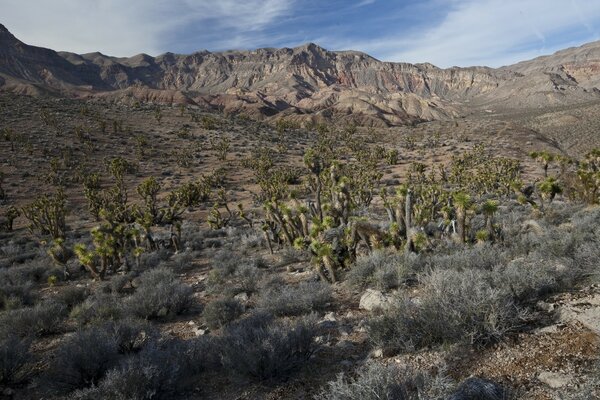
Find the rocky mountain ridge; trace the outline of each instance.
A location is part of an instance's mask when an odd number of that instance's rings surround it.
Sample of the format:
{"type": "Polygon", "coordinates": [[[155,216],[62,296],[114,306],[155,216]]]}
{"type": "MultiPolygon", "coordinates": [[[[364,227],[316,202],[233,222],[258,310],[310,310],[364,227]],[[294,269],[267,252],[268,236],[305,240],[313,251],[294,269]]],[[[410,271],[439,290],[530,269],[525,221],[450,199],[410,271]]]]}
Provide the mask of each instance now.
{"type": "Polygon", "coordinates": [[[216,53],[202,51],[187,55],[168,53],[155,57],[141,54],[128,58],[109,57],[100,53],[78,54],[62,52],[26,45],[13,36],[4,26],[0,25],[0,90],[29,94],[54,94],[79,97],[99,97],[122,102],[147,101],[166,103],[190,103],[234,113],[243,113],[256,118],[286,118],[300,121],[326,119],[347,120],[367,125],[392,125],[422,121],[450,119],[474,109],[534,108],[600,100],[600,41],[499,69],[479,67],[441,69],[430,64],[417,64],[382,62],[364,53],[353,51],[329,51],[311,43],[299,47],[277,49],[267,48],[250,51],[231,51],[216,53]]]}

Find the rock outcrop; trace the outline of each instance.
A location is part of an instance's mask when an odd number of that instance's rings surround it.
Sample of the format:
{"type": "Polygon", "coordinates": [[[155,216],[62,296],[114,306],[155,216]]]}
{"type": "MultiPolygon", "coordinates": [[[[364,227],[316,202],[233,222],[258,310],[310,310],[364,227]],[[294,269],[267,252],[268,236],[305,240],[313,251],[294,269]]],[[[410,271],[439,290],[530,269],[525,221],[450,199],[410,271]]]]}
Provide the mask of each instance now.
{"type": "Polygon", "coordinates": [[[497,69],[482,67],[440,69],[430,64],[415,64],[382,62],[364,53],[352,51],[328,51],[312,43],[295,48],[264,49],[215,53],[202,51],[187,55],[166,53],[157,57],[141,54],[128,58],[109,57],[100,53],[78,54],[55,51],[23,44],[0,24],[0,88],[20,93],[35,94],[50,93],[80,97],[99,96],[119,101],[135,100],[168,103],[194,103],[234,113],[244,113],[257,118],[284,117],[301,121],[327,119],[347,120],[367,125],[398,124],[430,120],[452,119],[468,109],[520,108],[573,103],[600,99],[600,42],[560,52],[554,55],[497,69]]]}

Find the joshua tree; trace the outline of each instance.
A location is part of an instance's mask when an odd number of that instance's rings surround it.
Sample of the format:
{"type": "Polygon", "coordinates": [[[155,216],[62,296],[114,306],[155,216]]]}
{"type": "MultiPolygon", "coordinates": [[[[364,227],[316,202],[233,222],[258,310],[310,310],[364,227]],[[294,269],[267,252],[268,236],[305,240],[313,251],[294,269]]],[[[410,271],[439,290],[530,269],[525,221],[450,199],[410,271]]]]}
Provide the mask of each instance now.
{"type": "Polygon", "coordinates": [[[0,224],[0,229],[1,229],[8,232],[12,231],[13,229],[14,220],[21,215],[20,210],[15,207],[11,205],[12,206],[9,206],[4,217],[4,221],[3,222],[1,226],[0,224]]]}
{"type": "Polygon", "coordinates": [[[453,195],[454,205],[456,210],[457,222],[457,232],[460,243],[465,243],[466,237],[466,225],[467,211],[471,205],[471,199],[469,195],[463,192],[458,192],[453,195]]]}
{"type": "Polygon", "coordinates": [[[538,183],[537,187],[538,187],[542,201],[546,200],[550,203],[552,202],[556,195],[562,193],[562,189],[558,182],[555,178],[550,177],[538,183]]]}
{"type": "Polygon", "coordinates": [[[60,187],[54,195],[43,195],[38,197],[31,204],[24,206],[21,210],[23,214],[30,222],[30,230],[38,230],[42,235],[49,234],[55,239],[64,237],[66,229],[65,218],[67,213],[66,200],[63,189],[60,187]]]}
{"type": "Polygon", "coordinates": [[[64,279],[67,279],[69,274],[66,267],[66,263],[73,257],[74,253],[71,249],[67,248],[64,243],[64,239],[58,238],[53,241],[53,246],[47,252],[55,263],[57,265],[63,268],[64,279]]]}
{"type": "Polygon", "coordinates": [[[550,163],[555,159],[554,155],[546,151],[541,151],[539,152],[532,152],[529,154],[531,158],[541,164],[544,172],[544,177],[546,178],[548,176],[547,173],[549,166],[550,163]]]}
{"type": "Polygon", "coordinates": [[[494,240],[495,237],[493,220],[494,216],[498,209],[498,201],[494,200],[487,200],[482,206],[481,208],[485,218],[485,223],[488,236],[489,240],[494,240]]]}
{"type": "Polygon", "coordinates": [[[0,201],[5,200],[6,198],[6,194],[2,186],[4,182],[5,176],[3,172],[0,172],[0,201]]]}
{"type": "Polygon", "coordinates": [[[154,223],[158,223],[158,211],[157,196],[161,189],[160,185],[154,177],[149,177],[143,181],[138,185],[137,190],[138,194],[143,198],[146,210],[151,216],[154,223]]]}
{"type": "Polygon", "coordinates": [[[158,124],[160,124],[162,120],[162,112],[160,107],[158,105],[154,110],[154,114],[155,120],[156,120],[158,124]]]}

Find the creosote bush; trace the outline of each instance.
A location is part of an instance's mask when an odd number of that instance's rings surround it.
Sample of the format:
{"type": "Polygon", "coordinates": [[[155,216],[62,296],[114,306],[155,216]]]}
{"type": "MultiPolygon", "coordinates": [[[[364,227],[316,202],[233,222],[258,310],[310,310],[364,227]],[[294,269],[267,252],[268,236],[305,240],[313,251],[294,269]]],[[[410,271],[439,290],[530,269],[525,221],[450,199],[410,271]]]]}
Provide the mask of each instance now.
{"type": "Polygon", "coordinates": [[[227,329],[225,333],[221,355],[224,368],[239,378],[255,381],[276,381],[285,378],[306,364],[316,349],[314,339],[316,332],[316,316],[311,316],[299,319],[295,322],[275,320],[271,315],[261,313],[253,315],[231,325],[227,329]]]}
{"type": "Polygon", "coordinates": [[[479,346],[483,346],[497,341],[510,332],[516,331],[522,324],[523,312],[515,303],[511,294],[507,289],[493,286],[490,282],[489,274],[478,270],[434,270],[422,279],[422,297],[416,300],[405,298],[399,298],[396,304],[381,316],[372,319],[369,324],[370,337],[375,345],[391,350],[400,351],[411,350],[451,342],[465,342],[479,346]]]}
{"type": "Polygon", "coordinates": [[[203,312],[203,317],[209,328],[214,329],[222,328],[239,317],[243,312],[243,306],[238,300],[226,298],[227,299],[217,299],[207,304],[203,312]]]}
{"type": "Polygon", "coordinates": [[[402,368],[393,364],[387,366],[376,363],[369,363],[359,369],[356,378],[347,378],[341,373],[336,380],[328,383],[327,387],[316,396],[316,400],[370,400],[391,399],[414,400],[430,400],[446,398],[454,386],[450,380],[441,373],[434,376],[406,367],[402,368]]]}
{"type": "Polygon", "coordinates": [[[30,308],[24,308],[3,312],[0,316],[0,334],[5,333],[14,334],[21,337],[34,336],[43,336],[49,334],[58,332],[67,313],[67,310],[65,306],[56,302],[48,301],[49,302],[40,303],[30,308]]]}
{"type": "Polygon", "coordinates": [[[139,278],[139,285],[131,296],[126,301],[125,307],[128,313],[145,319],[162,318],[177,315],[188,309],[191,304],[193,299],[191,287],[182,283],[170,270],[163,268],[156,268],[142,274],[139,278]]]}
{"type": "Polygon", "coordinates": [[[94,324],[102,323],[106,321],[117,320],[123,318],[125,314],[123,309],[122,300],[114,294],[109,294],[97,292],[87,298],[81,303],[74,307],[69,316],[79,324],[84,325],[89,323],[94,324]]]}
{"type": "Polygon", "coordinates": [[[406,270],[403,263],[401,253],[380,250],[358,258],[355,265],[352,267],[346,276],[346,280],[350,285],[361,289],[366,287],[373,286],[381,290],[386,290],[394,288],[398,286],[400,278],[406,276],[406,270]]]}
{"type": "Polygon", "coordinates": [[[279,285],[273,285],[264,289],[258,301],[258,307],[263,309],[273,314],[281,316],[287,315],[288,316],[304,314],[324,308],[327,303],[332,300],[331,288],[329,284],[319,281],[315,282],[302,282],[294,286],[285,284],[279,285]]]}
{"type": "Polygon", "coordinates": [[[117,339],[112,333],[105,329],[92,328],[75,332],[72,336],[67,337],[63,343],[58,347],[45,374],[42,378],[42,383],[52,394],[67,394],[75,390],[98,384],[108,371],[116,365],[119,359],[119,345],[117,339]]]}
{"type": "Polygon", "coordinates": [[[29,351],[30,344],[29,340],[23,340],[14,335],[9,335],[0,339],[0,386],[9,386],[23,380],[26,376],[26,366],[32,357],[29,351]]]}

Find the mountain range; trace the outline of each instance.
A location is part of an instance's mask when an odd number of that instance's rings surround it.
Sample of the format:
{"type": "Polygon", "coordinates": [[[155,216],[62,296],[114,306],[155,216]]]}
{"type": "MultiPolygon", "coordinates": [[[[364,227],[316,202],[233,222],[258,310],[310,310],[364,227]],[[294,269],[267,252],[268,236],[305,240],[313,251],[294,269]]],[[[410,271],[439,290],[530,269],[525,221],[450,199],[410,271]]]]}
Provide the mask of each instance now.
{"type": "Polygon", "coordinates": [[[0,90],[32,95],[53,95],[83,98],[103,98],[111,101],[128,102],[187,103],[234,113],[242,113],[255,118],[286,118],[300,121],[324,119],[346,120],[365,125],[395,125],[425,121],[452,119],[469,112],[478,111],[490,113],[576,104],[600,100],[600,41],[501,68],[477,67],[442,69],[428,63],[418,64],[383,62],[358,51],[329,51],[311,43],[295,48],[264,48],[251,51],[197,52],[187,55],[167,53],[155,57],[139,54],[129,58],[112,57],[99,53],[79,54],[56,51],[24,44],[0,24],[0,90]]]}

